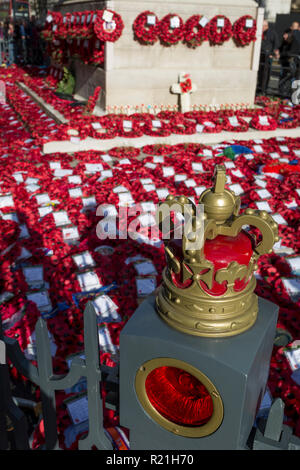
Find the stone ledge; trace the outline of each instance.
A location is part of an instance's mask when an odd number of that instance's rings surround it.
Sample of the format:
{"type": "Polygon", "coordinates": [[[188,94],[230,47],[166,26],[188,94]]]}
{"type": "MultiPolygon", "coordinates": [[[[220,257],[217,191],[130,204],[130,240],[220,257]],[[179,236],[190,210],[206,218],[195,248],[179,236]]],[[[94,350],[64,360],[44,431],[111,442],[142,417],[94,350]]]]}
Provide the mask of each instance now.
{"type": "Polygon", "coordinates": [[[55,120],[56,123],[61,124],[65,124],[69,122],[64,116],[51,105],[47,103],[32,90],[22,82],[16,81],[16,83],[18,87],[32,98],[48,116],[55,120]]]}
{"type": "Polygon", "coordinates": [[[100,140],[101,139],[88,138],[81,140],[79,144],[75,144],[68,141],[54,141],[44,144],[43,149],[44,154],[59,153],[71,153],[89,151],[106,151],[114,147],[131,146],[138,148],[148,145],[163,144],[174,145],[180,143],[198,143],[210,145],[230,141],[243,141],[259,139],[266,139],[274,137],[299,137],[300,133],[300,127],[293,129],[277,129],[273,131],[262,131],[250,130],[246,132],[239,133],[233,132],[222,132],[218,134],[206,134],[180,135],[174,134],[168,137],[157,137],[145,136],[138,138],[124,138],[118,137],[114,139],[100,140]]]}

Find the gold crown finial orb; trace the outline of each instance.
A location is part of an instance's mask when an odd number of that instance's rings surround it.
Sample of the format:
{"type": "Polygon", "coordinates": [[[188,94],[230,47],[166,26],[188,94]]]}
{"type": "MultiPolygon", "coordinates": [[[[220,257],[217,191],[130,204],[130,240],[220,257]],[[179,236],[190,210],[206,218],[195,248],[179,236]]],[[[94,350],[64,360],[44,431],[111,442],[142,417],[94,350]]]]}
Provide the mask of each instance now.
{"type": "MultiPolygon", "coordinates": [[[[203,205],[204,214],[198,216],[197,207],[185,196],[169,196],[165,202],[159,205],[169,206],[169,216],[171,211],[189,215],[190,223],[188,233],[184,231],[181,239],[172,238],[164,243],[167,265],[163,273],[163,281],[156,298],[156,309],[161,318],[174,328],[182,332],[194,335],[208,337],[223,337],[237,335],[249,329],[256,321],[258,310],[258,300],[254,292],[256,280],[253,274],[257,267],[257,260],[262,254],[271,252],[274,243],[279,240],[277,224],[267,212],[248,208],[239,216],[240,198],[232,191],[225,189],[226,179],[226,168],[222,165],[216,165],[213,179],[214,186],[200,194],[199,203],[203,205]],[[262,236],[261,241],[257,244],[253,237],[241,228],[244,226],[253,226],[259,229],[262,236]],[[195,242],[195,246],[191,246],[191,241],[195,242]],[[195,231],[191,232],[192,227],[195,231]]],[[[159,210],[158,223],[161,230],[164,220],[159,210]]]]}
{"type": "Polygon", "coordinates": [[[225,167],[221,165],[216,165],[214,176],[214,187],[203,192],[200,197],[199,203],[204,205],[204,209],[209,219],[214,219],[217,224],[223,224],[232,214],[237,215],[240,205],[240,198],[236,196],[233,192],[225,189],[226,179],[226,174],[225,167]]]}

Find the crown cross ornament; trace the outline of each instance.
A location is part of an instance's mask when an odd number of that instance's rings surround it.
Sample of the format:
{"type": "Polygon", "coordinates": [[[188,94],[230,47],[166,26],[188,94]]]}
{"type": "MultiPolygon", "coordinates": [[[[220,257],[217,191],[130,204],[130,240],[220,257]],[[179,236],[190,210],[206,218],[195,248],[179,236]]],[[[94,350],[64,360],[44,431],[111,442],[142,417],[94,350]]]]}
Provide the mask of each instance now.
{"type": "MultiPolygon", "coordinates": [[[[157,215],[158,226],[162,231],[167,215],[170,219],[170,211],[178,212],[184,215],[186,228],[181,239],[172,237],[164,243],[167,265],[163,273],[163,282],[156,298],[156,307],[159,314],[169,325],[182,332],[205,337],[223,337],[237,335],[247,330],[255,323],[258,312],[258,300],[254,292],[256,280],[253,274],[257,267],[257,260],[263,254],[271,252],[274,243],[278,241],[278,225],[267,212],[247,208],[243,215],[239,215],[240,207],[240,199],[233,191],[225,189],[226,173],[224,165],[215,165],[214,186],[201,194],[199,201],[205,210],[200,216],[194,203],[184,196],[169,195],[164,203],[160,203],[157,215]],[[261,239],[258,243],[248,232],[243,229],[244,225],[256,227],[261,232],[261,239]],[[161,211],[163,205],[167,210],[161,211]]],[[[174,225],[172,221],[170,233],[174,232],[174,225]]]]}

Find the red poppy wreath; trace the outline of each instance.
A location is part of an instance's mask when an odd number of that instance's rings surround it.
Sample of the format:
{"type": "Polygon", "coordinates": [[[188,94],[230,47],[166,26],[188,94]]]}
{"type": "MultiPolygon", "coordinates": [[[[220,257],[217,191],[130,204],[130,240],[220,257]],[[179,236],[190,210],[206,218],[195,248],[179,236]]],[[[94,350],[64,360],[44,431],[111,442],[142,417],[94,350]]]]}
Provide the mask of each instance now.
{"type": "Polygon", "coordinates": [[[185,31],[184,24],[182,18],[175,14],[168,14],[160,21],[159,26],[159,37],[163,45],[169,46],[177,44],[180,41],[184,39],[185,31]]]}
{"type": "Polygon", "coordinates": [[[122,19],[120,15],[115,12],[111,10],[99,11],[94,25],[94,30],[97,38],[104,42],[108,41],[113,42],[117,41],[120,37],[124,28],[124,24],[122,19]]]}
{"type": "Polygon", "coordinates": [[[192,15],[187,21],[185,25],[185,42],[188,47],[195,48],[201,45],[203,41],[208,40],[208,20],[204,16],[198,15],[192,15]]]}
{"type": "Polygon", "coordinates": [[[235,41],[238,46],[244,46],[248,45],[252,42],[256,41],[256,21],[249,15],[244,15],[235,22],[233,26],[233,36],[235,41]]]}
{"type": "Polygon", "coordinates": [[[158,41],[158,34],[159,28],[158,30],[159,21],[157,17],[153,12],[149,11],[144,11],[136,18],[133,24],[133,30],[135,34],[135,38],[141,43],[147,45],[151,45],[158,41]]]}
{"type": "Polygon", "coordinates": [[[221,45],[232,37],[233,32],[232,27],[230,20],[226,17],[222,15],[216,15],[210,22],[208,26],[208,31],[209,40],[212,44],[217,45],[221,45]]]}

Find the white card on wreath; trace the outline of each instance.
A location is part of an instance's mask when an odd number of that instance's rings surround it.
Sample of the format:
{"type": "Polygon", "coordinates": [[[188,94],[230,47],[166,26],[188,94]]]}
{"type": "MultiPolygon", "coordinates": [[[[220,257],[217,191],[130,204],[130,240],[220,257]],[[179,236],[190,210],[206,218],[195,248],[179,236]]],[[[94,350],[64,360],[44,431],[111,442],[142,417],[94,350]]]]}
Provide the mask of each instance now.
{"type": "Polygon", "coordinates": [[[92,196],[88,197],[82,198],[83,207],[88,208],[95,207],[97,204],[95,197],[96,196],[92,196]]]}
{"type": "Polygon", "coordinates": [[[43,206],[45,207],[40,207],[38,208],[39,216],[42,217],[43,217],[48,214],[52,212],[53,212],[53,207],[51,206],[43,206]]]}
{"type": "Polygon", "coordinates": [[[207,24],[209,21],[207,17],[203,16],[202,17],[199,21],[199,25],[203,27],[204,28],[207,24]]]}
{"type": "Polygon", "coordinates": [[[101,154],[101,159],[105,162],[110,162],[112,161],[112,157],[111,159],[110,155],[106,154],[102,155],[101,154]]]}
{"type": "Polygon", "coordinates": [[[286,146],[279,146],[280,150],[285,153],[289,153],[289,148],[286,146]]]}
{"type": "Polygon", "coordinates": [[[136,283],[138,296],[145,296],[151,294],[156,288],[156,279],[154,278],[148,277],[150,278],[136,278],[136,283]]]}
{"type": "Polygon", "coordinates": [[[196,132],[198,133],[202,133],[204,128],[204,126],[199,124],[197,124],[196,127],[196,132]]]}
{"type": "Polygon", "coordinates": [[[98,172],[103,171],[103,165],[99,163],[87,163],[89,164],[85,164],[86,170],[86,171],[94,173],[94,172],[98,172]]]}
{"type": "Polygon", "coordinates": [[[224,165],[226,169],[236,168],[235,164],[233,164],[235,163],[231,161],[227,161],[223,163],[225,164],[224,165]]]}
{"type": "Polygon", "coordinates": [[[233,184],[229,186],[230,190],[234,191],[234,193],[238,196],[244,193],[244,190],[241,185],[237,183],[238,184],[233,184]]]}
{"type": "Polygon", "coordinates": [[[153,162],[156,163],[164,163],[164,157],[162,156],[154,156],[153,158],[153,162]]]}
{"type": "Polygon", "coordinates": [[[293,275],[300,276],[300,256],[295,256],[297,257],[290,258],[286,258],[286,260],[290,266],[293,275]]]}
{"type": "Polygon", "coordinates": [[[161,128],[162,124],[161,121],[157,120],[152,120],[152,127],[157,128],[161,128]]]}
{"type": "Polygon", "coordinates": [[[134,264],[134,266],[139,276],[156,275],[157,273],[157,271],[155,267],[151,261],[143,261],[145,262],[141,262],[134,264]]]}
{"type": "Polygon", "coordinates": [[[130,130],[132,129],[132,125],[133,125],[132,121],[126,120],[124,120],[123,123],[123,128],[126,129],[130,129],[130,130]]]}
{"type": "Polygon", "coordinates": [[[154,191],[156,190],[156,186],[153,184],[144,184],[143,187],[146,192],[154,191]]]}
{"type": "Polygon", "coordinates": [[[116,321],[120,320],[120,317],[116,311],[118,307],[109,296],[105,295],[101,295],[101,296],[96,297],[92,303],[95,309],[97,315],[98,315],[105,321],[106,318],[110,316],[116,321]]]}
{"type": "Polygon", "coordinates": [[[89,291],[98,289],[102,287],[102,284],[101,284],[97,275],[94,271],[88,271],[88,272],[77,274],[77,279],[80,285],[82,291],[89,291]]]}
{"type": "Polygon", "coordinates": [[[74,184],[81,184],[82,182],[82,180],[80,176],[78,175],[70,175],[72,176],[68,176],[68,182],[74,184]]]}
{"type": "Polygon", "coordinates": [[[113,344],[111,338],[110,333],[108,329],[104,324],[99,327],[98,334],[100,349],[104,352],[109,352],[113,354],[117,354],[117,349],[118,347],[113,344]]]}
{"type": "Polygon", "coordinates": [[[54,177],[62,177],[72,175],[73,171],[72,169],[55,169],[54,173],[54,177]]]}
{"type": "Polygon", "coordinates": [[[68,412],[74,425],[87,421],[89,419],[88,408],[88,402],[87,395],[85,395],[81,397],[81,398],[73,400],[67,403],[66,404],[68,412]]]}
{"type": "Polygon", "coordinates": [[[294,198],[292,201],[288,203],[284,203],[287,208],[292,209],[296,209],[298,208],[298,204],[296,202],[294,198]]]}
{"type": "Polygon", "coordinates": [[[283,218],[281,214],[273,214],[272,216],[276,223],[280,224],[281,225],[288,225],[286,220],[283,218]]]}
{"type": "Polygon", "coordinates": [[[269,204],[265,201],[260,201],[262,202],[256,202],[256,205],[259,210],[263,210],[269,213],[272,213],[272,210],[269,204]]]}
{"type": "Polygon", "coordinates": [[[262,153],[263,151],[263,149],[261,145],[254,145],[253,148],[256,153],[262,153]]]}
{"type": "Polygon", "coordinates": [[[16,182],[22,182],[24,181],[23,176],[21,173],[15,173],[11,176],[13,176],[16,182]]]}
{"type": "Polygon", "coordinates": [[[40,187],[39,185],[35,184],[29,184],[31,185],[27,185],[26,188],[27,192],[33,192],[37,191],[40,187]]]}
{"type": "Polygon", "coordinates": [[[193,163],[192,164],[192,168],[194,172],[202,172],[204,171],[202,163],[195,162],[193,163]]]}
{"type": "Polygon", "coordinates": [[[119,165],[131,165],[131,163],[129,159],[127,158],[123,158],[125,159],[120,159],[119,161],[119,165]]]}
{"type": "Polygon", "coordinates": [[[255,184],[261,187],[262,188],[266,188],[267,186],[267,182],[259,178],[255,178],[255,184]]]}
{"type": "Polygon", "coordinates": [[[166,177],[173,176],[175,173],[175,171],[173,167],[163,167],[163,176],[166,177]]]}
{"type": "Polygon", "coordinates": [[[197,196],[200,196],[203,192],[204,191],[207,189],[205,186],[201,186],[199,187],[195,187],[194,190],[195,191],[197,196]]]}
{"type": "Polygon", "coordinates": [[[118,194],[124,192],[128,192],[128,188],[124,186],[120,185],[121,186],[118,186],[113,189],[113,193],[118,194]]]}
{"type": "Polygon", "coordinates": [[[155,25],[156,23],[156,17],[153,15],[147,15],[147,25],[155,25]]]}
{"type": "Polygon", "coordinates": [[[207,127],[213,128],[217,126],[216,125],[210,121],[204,121],[204,125],[207,127]]]}
{"type": "Polygon", "coordinates": [[[104,10],[102,17],[102,19],[106,22],[110,23],[112,21],[113,17],[113,13],[107,10],[104,10]]]}
{"type": "Polygon", "coordinates": [[[253,19],[246,19],[246,20],[245,24],[246,28],[252,28],[254,24],[253,21],[253,19]]]}
{"type": "Polygon", "coordinates": [[[196,187],[197,183],[191,178],[187,179],[184,182],[184,183],[188,188],[192,187],[196,187]]]}
{"type": "Polygon", "coordinates": [[[77,227],[67,227],[69,228],[64,228],[62,229],[63,239],[67,241],[78,240],[79,238],[79,233],[77,227]]]}
{"type": "Polygon", "coordinates": [[[145,213],[147,214],[140,214],[142,215],[138,216],[138,219],[143,227],[147,227],[152,226],[156,224],[155,218],[149,213],[145,213]]]}
{"type": "Polygon", "coordinates": [[[95,263],[89,251],[86,251],[79,254],[73,256],[73,259],[78,268],[84,268],[91,267],[95,266],[95,263]]]}
{"type": "Polygon", "coordinates": [[[225,24],[224,18],[218,18],[217,21],[217,27],[219,28],[223,28],[225,24]]]}
{"type": "Polygon", "coordinates": [[[56,226],[61,226],[70,224],[71,222],[68,217],[68,215],[66,211],[61,211],[57,212],[53,212],[53,215],[56,226]]]}
{"type": "Polygon", "coordinates": [[[295,371],[299,369],[300,367],[300,349],[299,347],[297,348],[293,348],[284,350],[284,353],[289,363],[292,370],[295,371]]]}
{"type": "Polygon", "coordinates": [[[172,29],[179,28],[180,26],[180,21],[178,16],[173,16],[170,20],[170,26],[172,29]]]}
{"type": "Polygon", "coordinates": [[[96,129],[101,129],[102,127],[100,123],[99,122],[95,122],[91,124],[93,128],[93,129],[98,130],[96,129]]]}
{"type": "Polygon", "coordinates": [[[174,181],[178,183],[179,182],[181,182],[187,179],[187,175],[185,174],[176,174],[174,177],[174,181]]]}
{"type": "Polygon", "coordinates": [[[141,184],[150,184],[154,181],[150,178],[141,178],[140,181],[141,184]]]}
{"type": "Polygon", "coordinates": [[[141,207],[144,212],[154,212],[156,211],[156,207],[154,203],[151,201],[147,201],[145,202],[141,202],[141,207]]]}
{"type": "Polygon", "coordinates": [[[107,217],[113,217],[119,215],[115,206],[111,204],[104,204],[106,205],[101,205],[97,211],[97,215],[107,217]]]}
{"type": "Polygon", "coordinates": [[[238,120],[236,116],[230,116],[228,119],[231,125],[231,126],[236,127],[240,126],[239,125],[239,124],[238,120]]]}
{"type": "Polygon", "coordinates": [[[259,121],[260,125],[269,126],[270,124],[268,120],[268,117],[266,116],[259,116],[259,121]]]}
{"type": "Polygon", "coordinates": [[[11,213],[3,214],[2,217],[4,220],[8,220],[16,222],[18,224],[20,223],[19,219],[16,213],[14,212],[11,213]]]}
{"type": "Polygon", "coordinates": [[[262,190],[257,190],[256,192],[261,199],[267,199],[272,197],[272,195],[269,191],[265,189],[260,189],[262,190]]]}
{"type": "Polygon", "coordinates": [[[119,193],[119,204],[133,204],[135,202],[130,192],[122,192],[124,193],[119,193]]]}
{"type": "Polygon", "coordinates": [[[150,169],[155,169],[157,165],[153,163],[149,162],[147,162],[144,166],[150,169]]]}
{"type": "Polygon", "coordinates": [[[6,195],[4,196],[0,196],[0,208],[7,207],[13,207],[14,205],[13,197],[10,195],[6,195]]]}
{"type": "Polygon", "coordinates": [[[57,161],[59,162],[54,161],[53,162],[49,162],[50,169],[53,170],[57,169],[61,169],[61,162],[57,161]]]}
{"type": "Polygon", "coordinates": [[[113,177],[113,173],[112,170],[104,170],[101,172],[101,176],[102,178],[113,177]]]}
{"type": "Polygon", "coordinates": [[[282,279],[282,281],[286,290],[290,296],[292,300],[297,301],[299,300],[300,296],[300,283],[298,279],[296,278],[293,278],[289,279],[282,279]]]}
{"type": "Polygon", "coordinates": [[[40,194],[35,196],[38,205],[49,204],[51,201],[49,195],[46,193],[42,194],[40,194]]]}
{"type": "Polygon", "coordinates": [[[24,267],[23,270],[24,275],[27,283],[29,284],[34,283],[44,283],[43,268],[42,266],[32,266],[30,267],[24,267]]]}
{"type": "Polygon", "coordinates": [[[73,198],[82,197],[83,193],[82,195],[82,189],[79,187],[75,188],[72,188],[68,190],[70,197],[73,198]]]}
{"type": "Polygon", "coordinates": [[[164,199],[168,196],[169,192],[169,190],[164,188],[158,188],[160,189],[156,189],[156,192],[159,198],[160,199],[164,199]]]}
{"type": "Polygon", "coordinates": [[[48,291],[41,291],[37,292],[29,293],[26,296],[28,300],[29,300],[35,303],[40,311],[49,311],[52,309],[52,305],[48,294],[48,291]]]}
{"type": "Polygon", "coordinates": [[[232,175],[234,175],[236,177],[243,178],[246,176],[238,169],[236,170],[232,170],[232,175]]]}

